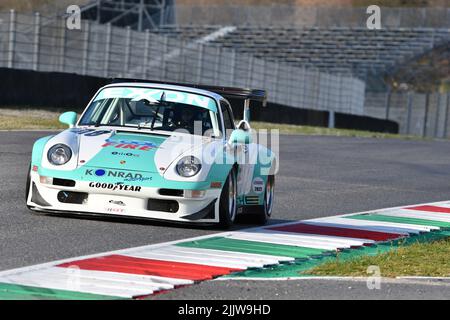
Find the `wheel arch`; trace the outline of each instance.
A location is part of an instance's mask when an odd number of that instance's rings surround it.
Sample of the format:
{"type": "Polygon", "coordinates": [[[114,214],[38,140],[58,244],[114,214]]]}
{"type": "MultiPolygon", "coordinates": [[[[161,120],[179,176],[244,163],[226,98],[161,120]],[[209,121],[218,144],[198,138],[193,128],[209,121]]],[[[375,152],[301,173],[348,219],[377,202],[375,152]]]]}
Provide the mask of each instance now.
{"type": "Polygon", "coordinates": [[[54,137],[53,134],[52,136],[48,136],[40,138],[34,142],[32,150],[31,161],[31,165],[38,165],[38,167],[41,163],[42,158],[44,155],[43,153],[45,146],[50,139],[54,137]]]}

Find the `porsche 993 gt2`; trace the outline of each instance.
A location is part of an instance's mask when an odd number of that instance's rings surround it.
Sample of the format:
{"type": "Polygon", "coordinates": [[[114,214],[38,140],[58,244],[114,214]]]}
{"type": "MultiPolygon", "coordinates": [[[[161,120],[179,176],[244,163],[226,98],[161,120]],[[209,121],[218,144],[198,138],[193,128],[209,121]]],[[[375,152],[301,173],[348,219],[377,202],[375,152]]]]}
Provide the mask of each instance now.
{"type": "Polygon", "coordinates": [[[60,117],[60,122],[69,125],[68,129],[58,134],[41,138],[34,143],[26,191],[27,206],[33,211],[47,213],[94,215],[108,215],[207,224],[219,224],[224,227],[231,227],[239,213],[249,215],[259,224],[264,224],[271,217],[274,198],[275,154],[265,146],[254,143],[249,121],[250,103],[265,103],[266,95],[264,91],[232,88],[171,84],[157,82],[122,80],[105,86],[97,92],[79,118],[75,112],[65,112],[60,117]],[[242,120],[236,127],[229,99],[243,104],[244,115],[242,120]]]}

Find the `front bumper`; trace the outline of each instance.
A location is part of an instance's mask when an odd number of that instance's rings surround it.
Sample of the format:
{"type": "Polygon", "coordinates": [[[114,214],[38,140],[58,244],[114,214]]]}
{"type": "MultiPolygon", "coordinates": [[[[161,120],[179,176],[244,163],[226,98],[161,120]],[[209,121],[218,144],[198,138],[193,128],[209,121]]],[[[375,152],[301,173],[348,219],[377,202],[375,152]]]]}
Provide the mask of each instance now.
{"type": "Polygon", "coordinates": [[[85,214],[102,214],[107,215],[162,220],[170,221],[204,223],[219,223],[219,217],[218,212],[221,189],[208,189],[201,198],[187,198],[183,196],[176,196],[162,195],[158,192],[160,188],[141,187],[137,188],[116,188],[112,189],[106,188],[97,188],[87,181],[77,181],[74,187],[56,185],[41,183],[38,173],[31,171],[31,179],[30,192],[27,201],[27,205],[34,210],[50,212],[65,212],[85,214]],[[74,192],[87,194],[85,199],[79,203],[67,203],[59,201],[58,194],[62,192],[74,192]],[[149,199],[157,203],[177,203],[177,210],[171,212],[159,210],[157,205],[155,210],[149,203],[149,199]]]}

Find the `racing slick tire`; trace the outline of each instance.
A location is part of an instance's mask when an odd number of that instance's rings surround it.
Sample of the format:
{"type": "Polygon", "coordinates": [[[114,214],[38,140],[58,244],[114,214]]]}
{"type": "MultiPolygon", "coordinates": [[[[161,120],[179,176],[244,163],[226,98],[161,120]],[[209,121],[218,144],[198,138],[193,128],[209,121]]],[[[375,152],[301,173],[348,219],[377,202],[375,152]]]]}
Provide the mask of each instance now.
{"type": "Polygon", "coordinates": [[[237,213],[237,177],[236,170],[234,167],[230,172],[225,183],[221,193],[219,205],[219,227],[226,229],[230,228],[234,223],[237,213]]]}
{"type": "Polygon", "coordinates": [[[274,175],[269,175],[267,181],[265,188],[264,197],[264,204],[260,206],[256,212],[250,214],[249,216],[252,221],[253,222],[259,225],[265,225],[271,217],[273,208],[274,195],[275,179],[274,175]]]}
{"type": "MultiPolygon", "coordinates": [[[[26,183],[25,194],[25,200],[27,203],[29,195],[30,191],[31,179],[31,163],[29,166],[27,179],[26,183]]],[[[32,207],[28,205],[26,205],[29,210],[31,210],[32,207]]]]}

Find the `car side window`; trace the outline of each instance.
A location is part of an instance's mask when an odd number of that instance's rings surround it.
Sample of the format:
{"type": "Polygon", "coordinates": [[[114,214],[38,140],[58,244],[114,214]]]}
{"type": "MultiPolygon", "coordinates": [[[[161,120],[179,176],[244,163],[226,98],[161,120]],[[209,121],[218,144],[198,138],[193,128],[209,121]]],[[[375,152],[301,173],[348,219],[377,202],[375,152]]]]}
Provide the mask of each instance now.
{"type": "Polygon", "coordinates": [[[231,112],[229,104],[222,100],[220,104],[223,118],[225,129],[227,132],[228,135],[230,131],[235,129],[234,121],[233,116],[231,112]]]}

